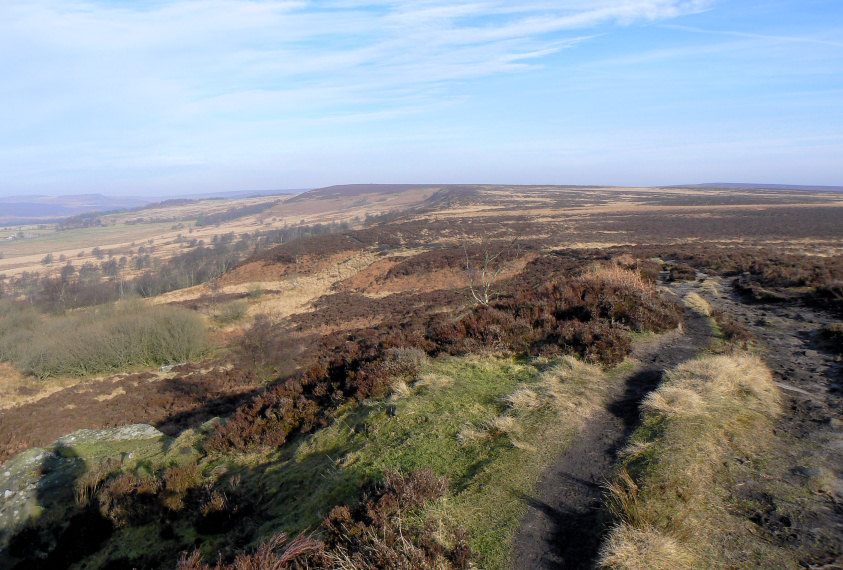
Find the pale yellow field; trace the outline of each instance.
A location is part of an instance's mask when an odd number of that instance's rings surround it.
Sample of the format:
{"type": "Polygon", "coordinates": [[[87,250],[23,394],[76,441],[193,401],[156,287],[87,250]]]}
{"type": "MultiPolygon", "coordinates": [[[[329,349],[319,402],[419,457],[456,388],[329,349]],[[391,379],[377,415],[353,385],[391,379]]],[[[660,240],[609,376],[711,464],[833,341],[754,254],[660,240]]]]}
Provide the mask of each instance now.
{"type": "MultiPolygon", "coordinates": [[[[97,247],[118,257],[134,253],[141,246],[154,248],[153,257],[165,260],[183,251],[179,236],[186,240],[202,240],[209,245],[215,236],[232,233],[237,235],[304,224],[340,222],[352,222],[369,214],[375,215],[406,208],[426,199],[439,188],[433,187],[389,194],[370,194],[332,199],[290,201],[295,195],[267,196],[256,198],[224,200],[205,200],[184,204],[104,215],[101,219],[106,226],[57,231],[54,224],[0,227],[0,274],[10,277],[29,272],[45,275],[56,275],[67,262],[78,268],[86,262],[101,263],[90,251],[97,247]],[[232,208],[278,201],[282,202],[262,212],[215,225],[201,227],[194,225],[198,215],[224,212],[232,208]],[[8,240],[9,236],[15,235],[20,230],[33,238],[8,240]],[[54,262],[48,266],[40,263],[47,254],[53,254],[54,262]],[[150,220],[169,220],[127,224],[139,218],[150,220]]],[[[128,270],[124,277],[133,277],[128,270]]]]}

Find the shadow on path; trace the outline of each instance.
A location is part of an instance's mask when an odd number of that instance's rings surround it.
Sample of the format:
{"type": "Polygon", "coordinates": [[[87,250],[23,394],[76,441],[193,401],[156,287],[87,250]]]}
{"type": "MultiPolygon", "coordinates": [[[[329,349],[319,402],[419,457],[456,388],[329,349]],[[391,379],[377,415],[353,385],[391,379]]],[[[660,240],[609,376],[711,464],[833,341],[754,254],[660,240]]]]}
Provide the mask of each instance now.
{"type": "Polygon", "coordinates": [[[711,333],[707,318],[686,309],[683,334],[658,346],[652,347],[639,358],[643,364],[627,380],[606,408],[593,416],[589,423],[560,458],[543,476],[535,497],[525,496],[520,497],[530,506],[513,544],[514,568],[521,569],[592,568],[600,545],[602,530],[600,502],[603,482],[610,478],[617,454],[639,421],[639,406],[644,397],[659,384],[665,371],[694,356],[708,345],[711,333]]]}

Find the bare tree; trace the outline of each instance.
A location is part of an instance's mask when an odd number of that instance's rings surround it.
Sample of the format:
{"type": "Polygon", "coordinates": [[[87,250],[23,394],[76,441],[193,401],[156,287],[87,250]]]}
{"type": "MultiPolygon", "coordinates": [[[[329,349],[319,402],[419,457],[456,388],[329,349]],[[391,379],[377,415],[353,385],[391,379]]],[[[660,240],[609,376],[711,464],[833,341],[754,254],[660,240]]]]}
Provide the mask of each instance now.
{"type": "Polygon", "coordinates": [[[471,296],[475,302],[486,306],[497,296],[497,289],[498,279],[505,270],[513,265],[521,255],[521,245],[517,236],[509,240],[497,240],[483,239],[478,250],[470,251],[467,239],[462,240],[465,259],[465,268],[471,296]]]}

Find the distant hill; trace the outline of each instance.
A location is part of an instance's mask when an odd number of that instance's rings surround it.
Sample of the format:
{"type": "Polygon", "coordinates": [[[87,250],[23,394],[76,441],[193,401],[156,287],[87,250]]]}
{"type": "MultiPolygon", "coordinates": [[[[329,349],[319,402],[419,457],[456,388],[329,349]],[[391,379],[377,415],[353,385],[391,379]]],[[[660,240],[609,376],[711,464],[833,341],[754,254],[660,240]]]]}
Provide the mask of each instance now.
{"type": "Polygon", "coordinates": [[[313,199],[327,199],[344,198],[369,194],[396,193],[416,189],[432,188],[438,186],[434,184],[348,184],[346,185],[337,185],[309,190],[289,200],[288,203],[304,200],[313,199]]]}
{"type": "Polygon", "coordinates": [[[132,209],[175,200],[228,199],[287,194],[293,194],[306,191],[303,189],[283,189],[279,190],[254,190],[201,193],[179,196],[175,198],[171,196],[164,197],[107,196],[100,194],[92,194],[57,196],[37,195],[0,197],[0,225],[12,225],[50,222],[85,213],[132,209]]]}
{"type": "Polygon", "coordinates": [[[62,218],[88,212],[140,207],[149,203],[153,200],[136,197],[115,197],[98,194],[85,194],[83,195],[55,196],[36,195],[32,196],[18,196],[0,197],[0,223],[5,225],[43,222],[62,218]]]}
{"type": "Polygon", "coordinates": [[[675,186],[674,187],[692,188],[693,187],[705,187],[709,188],[713,187],[724,188],[739,188],[750,189],[755,188],[762,189],[782,189],[795,190],[818,191],[826,191],[843,192],[843,186],[802,185],[774,184],[742,183],[704,183],[702,184],[691,184],[675,186]]]}
{"type": "MultiPolygon", "coordinates": [[[[195,200],[206,199],[225,199],[244,198],[266,196],[290,194],[297,194],[311,190],[308,188],[300,189],[285,189],[263,190],[245,190],[229,191],[200,193],[179,195],[178,198],[195,200]]],[[[168,199],[164,197],[156,197],[149,200],[154,201],[162,201],[168,199]]]]}

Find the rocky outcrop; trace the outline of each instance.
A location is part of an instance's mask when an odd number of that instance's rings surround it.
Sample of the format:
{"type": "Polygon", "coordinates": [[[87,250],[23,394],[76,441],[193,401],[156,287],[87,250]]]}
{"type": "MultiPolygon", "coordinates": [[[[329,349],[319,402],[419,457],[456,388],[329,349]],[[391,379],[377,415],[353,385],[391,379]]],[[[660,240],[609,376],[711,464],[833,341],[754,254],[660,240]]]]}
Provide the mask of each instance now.
{"type": "Polygon", "coordinates": [[[140,460],[166,453],[171,440],[154,427],[146,424],[135,424],[108,429],[96,430],[83,429],[64,436],[46,448],[33,448],[19,454],[5,462],[0,469],[0,566],[5,567],[15,555],[9,553],[10,541],[23,528],[31,524],[66,520],[75,507],[75,493],[78,479],[102,461],[111,460],[124,464],[133,464],[140,460]]]}

